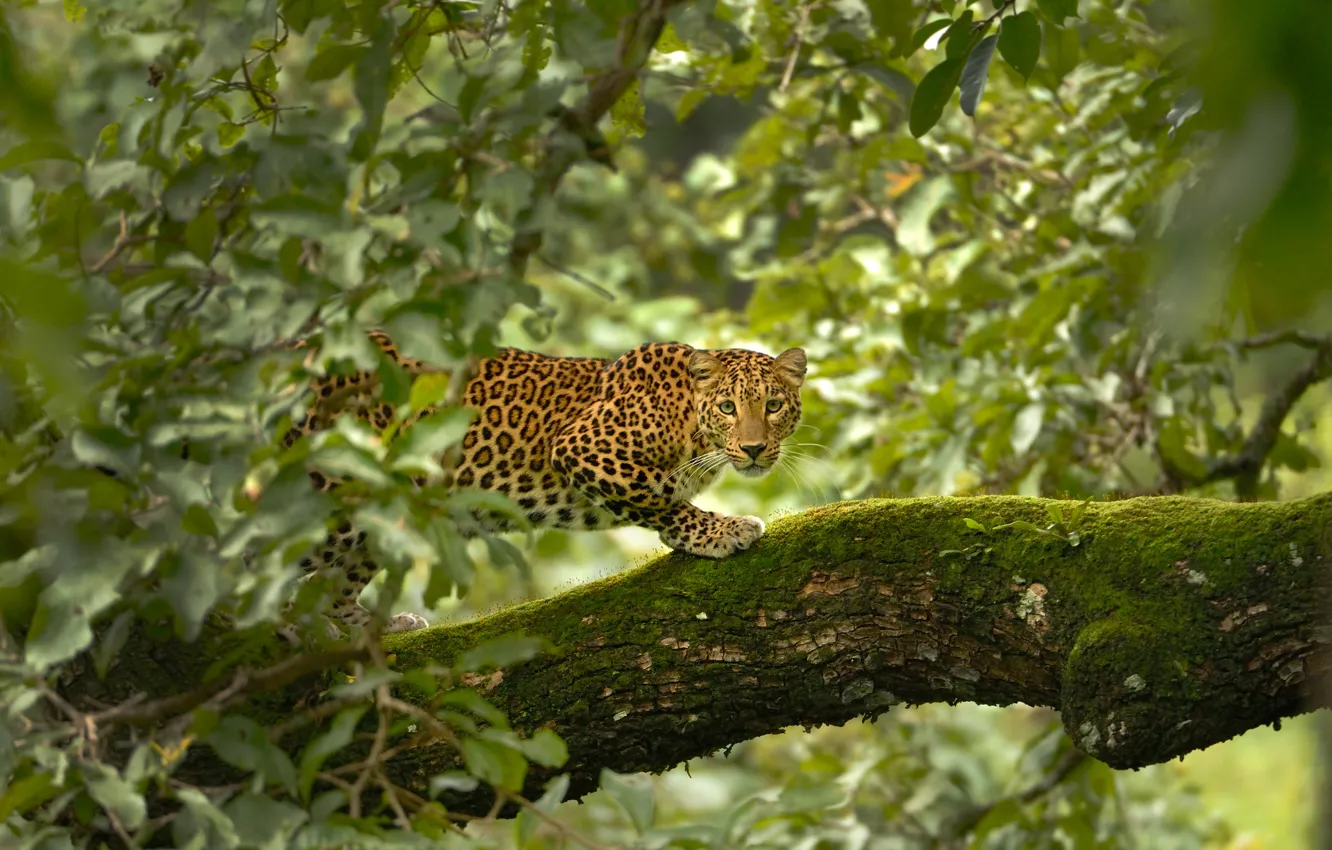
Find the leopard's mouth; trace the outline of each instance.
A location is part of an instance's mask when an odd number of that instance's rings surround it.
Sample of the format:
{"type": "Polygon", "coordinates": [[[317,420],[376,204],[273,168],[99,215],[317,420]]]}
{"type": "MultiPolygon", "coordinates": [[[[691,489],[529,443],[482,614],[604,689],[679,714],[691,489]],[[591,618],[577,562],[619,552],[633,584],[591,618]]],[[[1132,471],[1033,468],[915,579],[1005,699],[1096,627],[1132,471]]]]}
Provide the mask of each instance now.
{"type": "Polygon", "coordinates": [[[735,470],[745,477],[751,477],[756,478],[764,475],[771,471],[772,464],[762,464],[758,461],[750,459],[746,457],[743,461],[733,461],[733,466],[735,470]]]}

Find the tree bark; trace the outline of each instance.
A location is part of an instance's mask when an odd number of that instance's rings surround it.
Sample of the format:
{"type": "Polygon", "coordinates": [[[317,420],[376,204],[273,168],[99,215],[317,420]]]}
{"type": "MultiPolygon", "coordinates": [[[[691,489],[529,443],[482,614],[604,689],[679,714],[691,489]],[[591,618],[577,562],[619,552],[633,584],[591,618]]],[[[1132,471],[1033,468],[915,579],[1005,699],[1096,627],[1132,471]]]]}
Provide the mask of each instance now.
{"type": "MultiPolygon", "coordinates": [[[[472,684],[524,733],[551,727],[569,744],[570,760],[560,771],[532,770],[526,791],[533,794],[553,772],[571,774],[570,798],[595,790],[600,770],[656,771],[792,725],[812,726],[881,714],[894,705],[944,701],[1047,706],[1061,710],[1067,732],[1082,750],[1116,768],[1134,768],[1167,760],[1328,703],[1332,665],[1325,611],[1332,571],[1332,493],[1298,501],[1240,504],[1180,497],[1157,497],[1089,504],[1074,528],[1070,518],[1078,503],[1010,497],[880,500],[834,504],[775,522],[753,551],[719,562],[674,554],[546,600],[525,604],[472,622],[391,636],[384,641],[399,670],[449,663],[480,641],[517,631],[549,639],[557,653],[476,677],[472,684]],[[1052,507],[1066,519],[1050,532],[1052,507]]],[[[130,652],[111,678],[168,694],[194,680],[217,653],[203,648],[130,652]]],[[[431,774],[458,766],[454,750],[439,742],[411,749],[388,764],[394,782],[424,794],[431,774]]],[[[264,723],[291,715],[295,698],[288,690],[245,709],[264,723]]],[[[488,809],[488,791],[448,801],[457,810],[488,809]]]]}

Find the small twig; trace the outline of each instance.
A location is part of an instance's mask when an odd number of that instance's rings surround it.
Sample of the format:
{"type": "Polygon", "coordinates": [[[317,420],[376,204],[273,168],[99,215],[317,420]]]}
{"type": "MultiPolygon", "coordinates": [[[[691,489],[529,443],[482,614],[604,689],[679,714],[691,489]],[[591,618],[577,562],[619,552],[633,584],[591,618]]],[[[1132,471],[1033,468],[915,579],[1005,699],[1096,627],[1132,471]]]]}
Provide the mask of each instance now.
{"type": "Polygon", "coordinates": [[[371,749],[363,762],[364,766],[348,791],[349,799],[349,815],[354,818],[361,818],[361,801],[367,785],[377,771],[387,745],[387,740],[390,723],[389,711],[387,705],[390,698],[388,685],[381,685],[376,690],[376,706],[378,710],[378,718],[371,749]]]}
{"type": "Polygon", "coordinates": [[[809,5],[801,4],[795,29],[795,45],[787,61],[779,86],[778,91],[785,92],[788,87],[804,42],[805,30],[808,24],[809,16],[809,5]]]}
{"type": "Polygon", "coordinates": [[[544,823],[554,829],[560,836],[579,844],[590,850],[614,850],[610,846],[597,843],[579,833],[541,809],[524,797],[504,789],[496,788],[497,800],[502,801],[506,800],[514,803],[531,813],[544,823]]]}
{"type": "Polygon", "coordinates": [[[1320,337],[1310,333],[1291,330],[1285,330],[1256,336],[1236,341],[1230,341],[1221,344],[1240,350],[1250,350],[1266,348],[1287,344],[1313,350],[1317,350],[1322,347],[1332,345],[1332,337],[1320,337]]]}
{"type": "Polygon", "coordinates": [[[584,285],[603,298],[610,302],[615,302],[614,294],[594,281],[579,273],[559,265],[550,260],[541,254],[535,254],[536,258],[543,264],[552,270],[564,275],[578,283],[584,285]]]}
{"type": "Polygon", "coordinates": [[[149,240],[144,236],[133,236],[129,234],[127,216],[125,212],[121,210],[120,217],[120,230],[112,246],[105,255],[86,270],[91,274],[99,274],[108,268],[120,255],[125,249],[133,245],[141,244],[149,240]]]}
{"type": "Polygon", "coordinates": [[[987,28],[1006,11],[1013,6],[1016,0],[1003,0],[996,8],[993,14],[986,18],[978,22],[975,26],[976,30],[982,27],[987,28]]]}

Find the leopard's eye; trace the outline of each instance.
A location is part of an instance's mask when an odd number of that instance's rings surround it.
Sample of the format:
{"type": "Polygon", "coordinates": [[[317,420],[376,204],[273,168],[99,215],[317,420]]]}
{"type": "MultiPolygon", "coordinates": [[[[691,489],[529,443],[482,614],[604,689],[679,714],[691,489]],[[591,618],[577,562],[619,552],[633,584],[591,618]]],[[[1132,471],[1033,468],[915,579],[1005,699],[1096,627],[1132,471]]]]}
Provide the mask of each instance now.
{"type": "Polygon", "coordinates": [[[768,413],[775,413],[782,409],[784,404],[784,400],[780,398],[770,398],[766,404],[766,409],[768,413]]]}
{"type": "Polygon", "coordinates": [[[728,400],[721,402],[718,406],[719,410],[724,414],[729,415],[733,415],[736,410],[735,402],[728,400]]]}

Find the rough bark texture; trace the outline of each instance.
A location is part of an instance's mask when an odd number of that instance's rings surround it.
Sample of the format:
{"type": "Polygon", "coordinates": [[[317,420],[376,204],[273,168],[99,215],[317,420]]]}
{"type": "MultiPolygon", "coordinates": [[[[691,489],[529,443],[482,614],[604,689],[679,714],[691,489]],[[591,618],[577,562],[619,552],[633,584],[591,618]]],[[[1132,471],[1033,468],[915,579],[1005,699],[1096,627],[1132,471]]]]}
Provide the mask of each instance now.
{"type": "MultiPolygon", "coordinates": [[[[1079,543],[1026,528],[975,531],[963,518],[993,526],[1020,520],[1047,527],[1052,504],[1069,514],[1076,503],[1005,497],[865,501],[832,505],[777,521],[754,551],[720,562],[671,555],[547,600],[526,604],[473,622],[393,636],[385,641],[401,670],[448,662],[482,640],[517,630],[549,638],[558,652],[481,678],[475,686],[525,732],[552,727],[569,743],[572,797],[594,790],[600,770],[655,771],[791,725],[816,725],[881,714],[894,704],[967,701],[1055,707],[1080,748],[1118,769],[1158,763],[1326,703],[1332,660],[1324,612],[1332,575],[1332,493],[1301,501],[1239,504],[1178,497],[1143,498],[1087,505],[1077,530],[1079,543]]],[[[117,670],[135,684],[186,681],[209,661],[158,650],[139,654],[117,670]]],[[[454,753],[441,744],[414,749],[390,764],[399,784],[423,791],[431,774],[456,765],[454,753]]],[[[292,705],[273,698],[252,707],[261,720],[281,717],[292,705]]],[[[488,807],[484,796],[450,803],[463,809],[488,807]]],[[[530,778],[532,792],[548,773],[537,772],[530,778]]]]}

